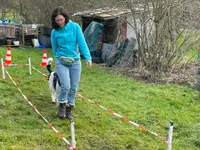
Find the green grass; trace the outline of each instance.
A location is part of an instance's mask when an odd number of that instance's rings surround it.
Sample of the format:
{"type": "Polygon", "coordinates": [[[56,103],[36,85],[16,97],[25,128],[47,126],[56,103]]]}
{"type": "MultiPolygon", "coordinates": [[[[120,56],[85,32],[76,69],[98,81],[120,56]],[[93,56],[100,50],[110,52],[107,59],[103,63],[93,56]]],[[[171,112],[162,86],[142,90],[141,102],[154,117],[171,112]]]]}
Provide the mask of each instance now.
{"type": "MultiPolygon", "coordinates": [[[[200,112],[200,100],[199,93],[190,87],[185,86],[173,85],[146,84],[142,82],[137,82],[119,75],[115,75],[103,69],[98,65],[94,64],[91,69],[87,69],[83,60],[83,67],[79,91],[80,94],[105,107],[152,131],[157,133],[166,138],[168,133],[169,120],[174,120],[173,149],[178,150],[195,150],[200,149],[200,112]]],[[[75,123],[77,150],[159,150],[165,150],[166,147],[161,140],[150,134],[142,131],[132,125],[128,124],[97,106],[77,97],[76,100],[76,106],[73,113],[75,119],[75,123]]],[[[0,150],[62,150],[66,148],[66,143],[61,139],[57,135],[32,109],[31,107],[17,90],[8,77],[4,81],[1,77],[0,82],[0,150]]],[[[61,120],[56,117],[57,108],[55,104],[52,105],[47,81],[40,79],[44,77],[33,70],[33,75],[29,76],[28,67],[6,67],[8,71],[15,80],[21,90],[36,108],[44,115],[47,120],[71,142],[69,122],[61,120]]],[[[14,64],[27,63],[29,55],[32,60],[32,65],[41,71],[47,74],[46,69],[39,66],[42,59],[43,51],[35,48],[25,47],[23,48],[12,48],[12,60],[14,64]]],[[[0,56],[5,58],[6,52],[6,48],[0,47],[0,56]]],[[[47,49],[48,56],[52,56],[51,49],[47,49]]]]}

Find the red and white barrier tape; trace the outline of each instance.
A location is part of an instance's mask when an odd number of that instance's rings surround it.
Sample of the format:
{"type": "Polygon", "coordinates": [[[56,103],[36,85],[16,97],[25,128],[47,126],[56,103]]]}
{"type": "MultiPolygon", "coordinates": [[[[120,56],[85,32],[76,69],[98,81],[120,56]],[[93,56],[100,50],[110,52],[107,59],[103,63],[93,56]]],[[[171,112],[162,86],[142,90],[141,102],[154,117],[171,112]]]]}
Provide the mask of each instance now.
{"type": "MultiPolygon", "coordinates": [[[[97,104],[91,100],[86,97],[83,96],[78,93],[77,94],[78,96],[87,101],[93,104],[94,104],[99,107],[105,110],[111,114],[118,117],[127,123],[131,124],[137,127],[142,131],[148,132],[152,134],[161,140],[165,143],[168,143],[168,140],[165,138],[159,135],[158,134],[151,131],[136,123],[132,121],[131,121],[125,117],[118,114],[109,109],[108,109],[103,106],[99,104],[97,104]]],[[[44,76],[48,76],[46,75],[33,67],[32,68],[44,76]]]]}
{"type": "Polygon", "coordinates": [[[129,120],[125,117],[118,114],[109,109],[108,109],[103,106],[99,104],[97,104],[91,100],[86,97],[83,96],[78,93],[77,94],[78,96],[82,98],[82,99],[87,101],[91,103],[96,105],[96,106],[101,108],[105,110],[111,114],[118,117],[127,123],[129,123],[137,127],[141,130],[147,132],[148,132],[154,135],[160,139],[165,143],[169,142],[167,141],[168,140],[164,138],[159,135],[158,134],[151,131],[136,123],[129,120]]]}
{"type": "Polygon", "coordinates": [[[24,98],[28,103],[40,117],[48,124],[50,128],[51,128],[56,132],[59,137],[65,141],[70,148],[72,148],[72,146],[66,138],[57,130],[53,127],[51,123],[49,123],[49,122],[37,109],[29,100],[23,93],[19,87],[12,78],[6,69],[5,70],[5,71],[8,76],[15,86],[20,93],[21,93],[24,98]]]}
{"type": "Polygon", "coordinates": [[[32,70],[33,69],[42,75],[46,77],[48,76],[46,75],[40,71],[36,69],[36,68],[32,66],[32,70]]]}
{"type": "MultiPolygon", "coordinates": [[[[76,146],[75,135],[74,123],[71,119],[70,124],[71,131],[72,143],[72,150],[76,150],[76,146]]],[[[42,75],[46,77],[48,76],[46,75],[37,69],[33,67],[32,66],[33,69],[42,75]]]]}
{"type": "MultiPolygon", "coordinates": [[[[7,66],[11,67],[14,66],[12,67],[17,66],[29,66],[29,64],[6,64],[4,66],[6,67],[7,66]]],[[[0,64],[1,67],[3,65],[1,64],[0,64]]]]}

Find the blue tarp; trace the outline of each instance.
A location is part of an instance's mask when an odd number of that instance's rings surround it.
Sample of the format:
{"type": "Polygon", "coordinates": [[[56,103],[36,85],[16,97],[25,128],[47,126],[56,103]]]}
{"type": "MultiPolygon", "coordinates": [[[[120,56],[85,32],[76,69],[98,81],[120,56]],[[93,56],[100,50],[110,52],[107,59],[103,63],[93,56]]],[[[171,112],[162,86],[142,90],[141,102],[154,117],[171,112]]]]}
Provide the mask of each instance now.
{"type": "Polygon", "coordinates": [[[102,35],[103,28],[103,24],[95,21],[92,21],[89,25],[84,32],[84,36],[85,38],[90,51],[91,52],[93,52],[97,50],[97,48],[100,36],[102,35]]]}

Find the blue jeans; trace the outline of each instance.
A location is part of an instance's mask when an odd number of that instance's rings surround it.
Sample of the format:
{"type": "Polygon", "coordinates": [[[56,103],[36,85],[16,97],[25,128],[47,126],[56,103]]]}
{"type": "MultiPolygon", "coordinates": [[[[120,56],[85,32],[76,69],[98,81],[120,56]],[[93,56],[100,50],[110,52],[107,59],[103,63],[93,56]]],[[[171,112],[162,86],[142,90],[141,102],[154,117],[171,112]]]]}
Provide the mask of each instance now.
{"type": "Polygon", "coordinates": [[[56,67],[56,71],[60,81],[60,85],[61,89],[58,98],[59,103],[64,103],[66,102],[71,105],[74,105],[76,94],[78,88],[79,80],[80,82],[81,68],[81,63],[80,59],[76,59],[72,64],[71,66],[66,66],[62,64],[61,65],[61,60],[58,58],[56,58],[56,63],[55,61],[56,67]]]}

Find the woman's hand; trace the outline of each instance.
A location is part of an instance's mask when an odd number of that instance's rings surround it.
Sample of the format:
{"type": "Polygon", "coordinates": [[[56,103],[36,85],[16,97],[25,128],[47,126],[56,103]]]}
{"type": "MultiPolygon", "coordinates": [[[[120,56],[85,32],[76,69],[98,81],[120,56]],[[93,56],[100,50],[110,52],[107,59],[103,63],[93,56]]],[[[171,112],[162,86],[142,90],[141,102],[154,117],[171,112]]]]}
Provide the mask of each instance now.
{"type": "Polygon", "coordinates": [[[90,68],[92,67],[92,62],[93,61],[89,60],[87,62],[86,60],[87,67],[90,68]]]}

